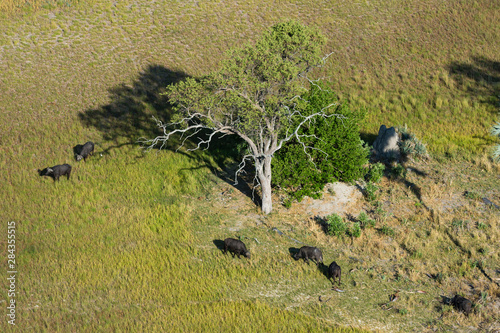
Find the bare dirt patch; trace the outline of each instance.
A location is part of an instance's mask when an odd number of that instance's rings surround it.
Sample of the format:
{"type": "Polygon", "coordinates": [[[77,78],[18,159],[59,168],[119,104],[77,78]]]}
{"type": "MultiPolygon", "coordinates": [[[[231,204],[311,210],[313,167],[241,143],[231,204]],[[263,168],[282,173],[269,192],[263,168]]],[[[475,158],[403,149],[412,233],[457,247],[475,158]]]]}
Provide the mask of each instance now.
{"type": "Polygon", "coordinates": [[[305,197],[300,203],[294,203],[294,209],[302,210],[309,215],[324,217],[335,213],[340,215],[355,214],[359,213],[360,205],[361,205],[360,201],[363,197],[362,193],[359,186],[351,185],[344,183],[338,182],[331,184],[327,184],[324,191],[321,199],[313,199],[309,197],[305,197]]]}

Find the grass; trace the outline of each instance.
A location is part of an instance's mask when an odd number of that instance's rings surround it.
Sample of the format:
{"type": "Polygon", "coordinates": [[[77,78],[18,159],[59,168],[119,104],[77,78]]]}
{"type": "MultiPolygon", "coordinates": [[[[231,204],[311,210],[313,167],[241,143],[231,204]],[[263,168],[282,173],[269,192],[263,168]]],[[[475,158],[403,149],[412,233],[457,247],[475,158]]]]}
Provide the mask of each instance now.
{"type": "MultiPolygon", "coordinates": [[[[35,326],[38,331],[109,330],[160,330],[189,331],[210,330],[221,327],[230,330],[249,329],[253,331],[262,331],[286,324],[290,331],[312,330],[351,331],[339,328],[333,323],[268,305],[257,297],[241,297],[240,291],[274,275],[276,266],[270,255],[261,263],[240,261],[224,255],[211,243],[216,235],[222,239],[227,232],[220,229],[223,219],[201,214],[193,203],[211,194],[204,189],[217,180],[206,167],[199,168],[199,160],[168,151],[145,154],[131,147],[127,149],[122,148],[112,156],[93,156],[85,163],[75,164],[72,178],[55,183],[50,179],[39,177],[35,174],[10,174],[8,182],[22,184],[31,195],[20,196],[19,191],[4,201],[2,211],[11,215],[3,219],[17,221],[16,232],[18,236],[17,256],[19,292],[15,298],[19,305],[16,330],[22,331],[35,326]],[[200,236],[197,230],[209,226],[215,227],[217,231],[200,236]],[[27,209],[10,210],[6,207],[31,207],[27,209]]],[[[5,329],[7,325],[4,320],[1,324],[5,329]]],[[[5,291],[2,299],[8,299],[5,291]]]]}
{"type": "MultiPolygon", "coordinates": [[[[499,141],[488,133],[498,116],[500,27],[490,23],[498,21],[499,4],[495,1],[415,1],[402,5],[398,0],[334,4],[312,1],[289,1],[277,5],[260,1],[226,2],[85,1],[4,1],[0,10],[0,89],[4,92],[0,101],[0,149],[3,157],[0,161],[0,221],[16,221],[18,280],[16,328],[0,320],[0,330],[56,332],[61,331],[276,331],[284,327],[289,331],[403,331],[433,329],[452,331],[459,325],[489,327],[499,320],[493,309],[500,295],[494,272],[500,260],[494,241],[498,239],[498,211],[482,202],[484,196],[498,204],[498,167],[488,156],[488,148],[499,141]],[[264,219],[249,198],[221,179],[228,159],[210,152],[190,153],[168,150],[143,154],[135,141],[142,136],[153,137],[156,130],[151,115],[169,118],[169,106],[160,94],[163,88],[185,76],[205,74],[215,67],[223,50],[255,39],[272,24],[289,16],[320,28],[330,40],[327,52],[334,51],[317,75],[331,82],[335,90],[355,107],[367,107],[369,116],[363,127],[363,136],[370,142],[381,125],[405,125],[426,145],[434,160],[408,164],[406,177],[383,177],[376,192],[378,207],[364,201],[366,217],[360,237],[329,237],[302,209],[275,206],[275,213],[264,219]],[[322,247],[326,264],[334,260],[343,268],[343,293],[333,292],[321,269],[291,259],[289,250],[300,245],[272,230],[273,226],[304,243],[322,247]],[[223,255],[213,242],[231,236],[242,236],[253,254],[250,260],[237,260],[223,255]],[[441,294],[463,293],[479,305],[468,319],[440,301],[441,294]],[[37,176],[36,169],[69,162],[74,168],[71,179],[57,182],[37,176]],[[73,162],[72,146],[90,140],[97,143],[96,154],[85,163],[73,162]],[[381,307],[397,289],[401,296],[388,311],[381,307]],[[319,296],[332,299],[326,303],[318,301],[319,296]]],[[[1,300],[8,301],[6,279],[2,279],[1,300]]],[[[0,237],[0,248],[6,249],[6,237],[0,237]]]]}

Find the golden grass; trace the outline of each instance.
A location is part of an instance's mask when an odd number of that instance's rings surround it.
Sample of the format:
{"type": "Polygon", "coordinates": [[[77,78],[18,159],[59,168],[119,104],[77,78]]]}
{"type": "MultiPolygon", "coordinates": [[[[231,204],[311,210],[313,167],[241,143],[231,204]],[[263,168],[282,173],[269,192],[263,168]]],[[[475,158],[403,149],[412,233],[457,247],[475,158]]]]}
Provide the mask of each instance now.
{"type": "MultiPolygon", "coordinates": [[[[0,13],[6,15],[4,16],[10,17],[21,14],[28,14],[39,11],[43,9],[53,9],[60,8],[65,9],[77,5],[83,1],[77,0],[67,0],[63,1],[57,0],[2,0],[0,3],[0,13]]],[[[91,5],[97,3],[97,1],[92,0],[88,1],[85,1],[85,5],[91,5]]]]}
{"type": "Polygon", "coordinates": [[[3,0],[0,4],[0,12],[9,13],[14,13],[19,11],[24,7],[29,7],[35,9],[40,9],[42,6],[46,1],[40,0],[28,1],[30,0],[3,0]]]}

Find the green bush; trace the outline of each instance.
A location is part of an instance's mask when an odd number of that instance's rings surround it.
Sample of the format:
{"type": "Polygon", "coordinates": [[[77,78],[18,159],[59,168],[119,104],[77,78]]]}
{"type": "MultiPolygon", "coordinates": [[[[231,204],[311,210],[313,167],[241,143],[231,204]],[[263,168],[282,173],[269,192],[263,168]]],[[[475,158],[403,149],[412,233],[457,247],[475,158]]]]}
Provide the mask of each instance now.
{"type": "Polygon", "coordinates": [[[353,223],[352,227],[349,231],[349,234],[353,237],[360,237],[361,233],[361,227],[359,222],[354,222],[356,223],[353,223]]]}
{"type": "Polygon", "coordinates": [[[454,229],[458,231],[467,228],[468,230],[469,226],[469,220],[462,220],[454,217],[451,224],[454,229]]]}
{"type": "Polygon", "coordinates": [[[364,194],[367,200],[371,202],[376,200],[377,198],[377,191],[379,190],[378,186],[372,183],[368,183],[365,187],[365,189],[364,194]]]}
{"type": "Polygon", "coordinates": [[[394,229],[386,225],[385,225],[378,231],[383,234],[389,236],[394,236],[395,234],[395,233],[394,229]]]}
{"type": "Polygon", "coordinates": [[[401,178],[405,179],[407,175],[407,170],[403,165],[399,164],[396,165],[396,166],[391,169],[391,174],[392,178],[401,178]]]}
{"type": "Polygon", "coordinates": [[[369,218],[367,214],[365,212],[361,212],[358,216],[358,220],[360,224],[360,226],[364,229],[371,228],[375,226],[376,222],[375,220],[369,218]]]}
{"type": "Polygon", "coordinates": [[[477,228],[481,230],[485,230],[488,229],[489,225],[482,222],[477,222],[477,228]]]}
{"type": "Polygon", "coordinates": [[[465,197],[469,199],[476,200],[480,198],[481,197],[480,194],[474,191],[465,191],[464,194],[465,197]]]}
{"type": "Polygon", "coordinates": [[[400,139],[399,143],[400,151],[403,156],[408,157],[414,156],[414,157],[426,159],[429,157],[426,146],[418,139],[415,136],[415,135],[409,132],[406,126],[402,127],[398,127],[397,129],[400,134],[400,139]]]}
{"type": "Polygon", "coordinates": [[[305,196],[316,198],[320,196],[325,184],[336,181],[348,182],[358,179],[364,175],[365,171],[363,167],[368,161],[369,149],[360,138],[359,125],[365,115],[364,111],[352,111],[347,104],[339,102],[335,94],[324,86],[313,85],[308,93],[303,95],[299,107],[302,116],[310,115],[325,109],[331,117],[326,118],[316,117],[302,127],[299,133],[302,143],[294,139],[285,144],[274,156],[272,164],[273,185],[283,188],[290,197],[299,201],[305,196]],[[304,151],[304,145],[310,147],[304,151]]]}
{"type": "Polygon", "coordinates": [[[384,174],[385,169],[385,165],[379,162],[374,164],[370,165],[368,172],[365,176],[365,180],[369,182],[378,183],[381,179],[384,174]]]}
{"type": "Polygon", "coordinates": [[[332,214],[327,217],[327,232],[329,235],[338,236],[342,236],[347,232],[348,228],[346,224],[340,216],[336,214],[332,214]]]}
{"type": "Polygon", "coordinates": [[[332,214],[327,217],[326,222],[326,229],[327,234],[333,236],[342,237],[346,235],[357,238],[361,236],[361,222],[355,222],[350,225],[344,221],[342,217],[336,214],[332,214]]]}

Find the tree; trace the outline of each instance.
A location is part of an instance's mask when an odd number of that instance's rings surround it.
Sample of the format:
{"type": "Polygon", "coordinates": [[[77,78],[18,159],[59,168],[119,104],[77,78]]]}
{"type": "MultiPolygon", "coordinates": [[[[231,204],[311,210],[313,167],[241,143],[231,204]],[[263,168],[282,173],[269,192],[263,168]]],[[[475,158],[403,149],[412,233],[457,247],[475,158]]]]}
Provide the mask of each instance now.
{"type": "Polygon", "coordinates": [[[326,57],[322,57],[322,48],[325,44],[325,39],[318,30],[307,27],[295,21],[289,21],[273,25],[255,44],[233,49],[227,52],[219,70],[200,78],[189,78],[168,88],[166,93],[177,112],[171,123],[165,124],[157,119],[157,124],[163,131],[163,135],[144,141],[151,148],[161,143],[161,148],[172,135],[181,133],[185,139],[194,138],[199,141],[195,149],[207,147],[216,135],[236,135],[242,138],[248,146],[248,152],[243,158],[236,175],[242,170],[248,160],[253,161],[255,168],[255,178],[261,187],[262,212],[267,214],[272,211],[271,188],[271,163],[274,153],[280,149],[284,143],[294,138],[301,143],[300,128],[315,117],[331,117],[328,111],[332,105],[309,115],[303,115],[297,106],[301,104],[301,95],[307,90],[306,86],[310,81],[306,76],[311,70],[323,64],[326,57]],[[204,137],[196,136],[208,129],[210,134],[204,137]]]}
{"type": "Polygon", "coordinates": [[[305,102],[302,114],[307,115],[316,113],[328,105],[339,104],[331,111],[342,116],[330,118],[317,117],[300,128],[299,133],[303,138],[301,144],[293,138],[277,152],[272,162],[273,174],[273,184],[285,189],[292,198],[300,201],[304,195],[318,198],[326,183],[336,181],[350,182],[363,176],[366,172],[364,165],[368,163],[369,149],[360,138],[360,124],[365,115],[364,110],[355,111],[350,109],[347,103],[339,103],[336,94],[321,83],[312,86],[302,97],[305,102]],[[303,144],[315,148],[304,152],[303,144]]]}

